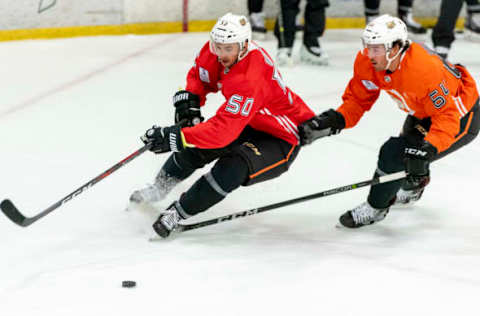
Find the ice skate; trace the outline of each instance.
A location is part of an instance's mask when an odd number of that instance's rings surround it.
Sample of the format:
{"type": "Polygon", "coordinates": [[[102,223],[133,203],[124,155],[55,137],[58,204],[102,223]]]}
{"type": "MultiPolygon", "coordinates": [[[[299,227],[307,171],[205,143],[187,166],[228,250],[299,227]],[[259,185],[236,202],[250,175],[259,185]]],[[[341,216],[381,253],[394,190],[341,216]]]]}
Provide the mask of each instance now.
{"type": "Polygon", "coordinates": [[[251,13],[250,16],[250,22],[252,29],[252,36],[254,40],[265,40],[267,31],[265,25],[265,15],[262,11],[257,13],[251,13]]]}
{"type": "Polygon", "coordinates": [[[174,202],[164,211],[161,214],[152,226],[154,230],[159,236],[163,238],[167,238],[170,234],[173,231],[178,227],[179,221],[183,219],[177,210],[177,206],[178,202],[174,202]]]}
{"type": "Polygon", "coordinates": [[[411,205],[418,201],[421,197],[424,191],[424,188],[413,190],[405,190],[402,188],[397,192],[396,199],[394,205],[411,205]]]}
{"type": "Polygon", "coordinates": [[[319,46],[315,46],[307,47],[307,46],[303,44],[300,51],[300,57],[301,61],[309,64],[318,65],[328,65],[329,61],[329,58],[327,53],[319,46]]]}
{"type": "Polygon", "coordinates": [[[448,47],[440,46],[436,46],[435,48],[435,52],[441,57],[446,60],[448,57],[448,56],[450,49],[448,47]]]}
{"type": "Polygon", "coordinates": [[[276,58],[276,62],[278,66],[292,66],[293,64],[292,52],[292,48],[288,47],[281,47],[283,48],[278,48],[276,58]]]}
{"type": "Polygon", "coordinates": [[[471,41],[480,42],[480,13],[469,13],[466,18],[465,25],[465,38],[466,38],[471,41]]]}
{"type": "Polygon", "coordinates": [[[380,221],[384,219],[388,213],[389,208],[381,209],[377,209],[372,207],[368,202],[364,202],[352,210],[350,210],[345,213],[339,218],[340,224],[346,227],[351,228],[358,228],[367,225],[373,224],[380,221]]]}
{"type": "Polygon", "coordinates": [[[427,32],[426,28],[425,28],[420,24],[414,20],[411,12],[406,12],[408,13],[400,14],[399,17],[406,25],[409,32],[413,34],[426,34],[427,32]]]}
{"type": "Polygon", "coordinates": [[[154,184],[149,184],[142,189],[136,190],[131,194],[130,199],[130,203],[137,204],[153,203],[158,202],[164,199],[168,194],[180,181],[179,179],[166,175],[162,170],[156,179],[154,184]]]}

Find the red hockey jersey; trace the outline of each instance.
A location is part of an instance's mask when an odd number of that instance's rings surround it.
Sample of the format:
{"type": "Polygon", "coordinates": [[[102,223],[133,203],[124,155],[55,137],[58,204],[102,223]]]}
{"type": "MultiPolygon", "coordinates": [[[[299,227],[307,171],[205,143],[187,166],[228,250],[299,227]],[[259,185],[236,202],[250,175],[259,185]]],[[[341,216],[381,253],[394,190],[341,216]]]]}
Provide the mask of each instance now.
{"type": "Polygon", "coordinates": [[[345,116],[346,128],[355,126],[365,112],[369,110],[377,99],[381,90],[386,91],[398,105],[400,109],[420,119],[430,117],[432,123],[429,131],[425,138],[429,142],[441,152],[447,149],[459,138],[460,120],[472,108],[479,96],[474,79],[465,68],[459,65],[454,66],[444,61],[424,47],[417,43],[413,43],[401,57],[400,65],[392,74],[385,71],[376,72],[365,54],[358,52],[354,65],[354,73],[343,95],[343,103],[337,110],[345,116]]]}
{"type": "Polygon", "coordinates": [[[195,126],[182,128],[184,139],[189,146],[205,149],[221,148],[227,146],[236,139],[247,125],[255,129],[272,135],[295,145],[299,143],[298,125],[314,116],[314,112],[304,103],[302,99],[285,85],[271,58],[264,49],[251,42],[248,54],[229,69],[219,63],[216,55],[211,52],[208,41],[201,50],[187,76],[187,83],[186,90],[196,94],[200,97],[201,105],[205,105],[206,95],[211,92],[221,91],[226,100],[217,111],[216,115],[206,121],[195,126]]]}

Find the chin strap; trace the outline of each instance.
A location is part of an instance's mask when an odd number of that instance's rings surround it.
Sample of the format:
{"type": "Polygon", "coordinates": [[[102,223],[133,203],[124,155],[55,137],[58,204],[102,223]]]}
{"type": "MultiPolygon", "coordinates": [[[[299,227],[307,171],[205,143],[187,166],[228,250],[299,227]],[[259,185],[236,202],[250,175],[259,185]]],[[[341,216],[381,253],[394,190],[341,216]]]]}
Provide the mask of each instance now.
{"type": "Polygon", "coordinates": [[[388,70],[391,64],[398,56],[402,54],[407,50],[410,45],[411,41],[409,40],[408,39],[400,50],[399,48],[399,50],[395,56],[391,58],[389,58],[389,53],[391,49],[391,48],[386,51],[386,56],[387,64],[385,68],[385,70],[388,70]]]}

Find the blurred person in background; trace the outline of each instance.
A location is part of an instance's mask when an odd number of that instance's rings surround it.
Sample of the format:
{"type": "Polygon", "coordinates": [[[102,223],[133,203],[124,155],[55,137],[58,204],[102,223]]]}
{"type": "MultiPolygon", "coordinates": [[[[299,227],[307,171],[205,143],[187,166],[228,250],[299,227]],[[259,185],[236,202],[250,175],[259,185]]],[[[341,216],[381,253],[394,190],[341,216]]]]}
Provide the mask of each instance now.
{"type": "MultiPolygon", "coordinates": [[[[319,39],[323,34],[325,30],[326,20],[325,11],[329,4],[329,0],[308,0],[305,8],[303,42],[300,51],[300,60],[305,63],[317,65],[324,65],[328,64],[328,55],[322,48],[320,44],[319,39]]],[[[300,0],[280,0],[280,4],[281,8],[280,13],[275,25],[274,33],[278,40],[277,62],[278,66],[293,65],[292,52],[295,37],[295,33],[297,29],[296,22],[296,17],[300,10],[299,5],[300,0]]]]}
{"type": "MultiPolygon", "coordinates": [[[[398,7],[397,12],[398,16],[406,25],[409,32],[415,34],[424,34],[427,32],[425,28],[413,19],[412,10],[413,0],[398,0],[398,7]]],[[[380,0],[364,0],[365,12],[366,20],[366,24],[370,23],[372,20],[379,16],[380,12],[379,8],[380,6],[380,0]]]]}
{"type": "Polygon", "coordinates": [[[265,26],[265,13],[263,12],[263,8],[264,0],[248,0],[247,3],[249,18],[252,30],[252,36],[256,39],[264,39],[267,30],[265,26]]]}
{"type": "MultiPolygon", "coordinates": [[[[265,14],[263,11],[264,0],[248,0],[247,3],[249,18],[252,28],[252,38],[258,40],[262,40],[266,38],[267,30],[265,24],[265,14]]],[[[300,15],[296,15],[296,31],[304,31],[304,26],[300,15]]],[[[276,0],[277,5],[280,6],[279,0],[276,0]]]]}
{"type": "MultiPolygon", "coordinates": [[[[463,5],[464,0],[441,0],[440,15],[432,33],[432,41],[436,52],[444,59],[448,58],[451,46],[455,38],[454,32],[456,23],[463,5]]],[[[465,0],[467,4],[467,14],[464,26],[469,38],[475,40],[480,40],[480,4],[479,0],[465,0]]]]}

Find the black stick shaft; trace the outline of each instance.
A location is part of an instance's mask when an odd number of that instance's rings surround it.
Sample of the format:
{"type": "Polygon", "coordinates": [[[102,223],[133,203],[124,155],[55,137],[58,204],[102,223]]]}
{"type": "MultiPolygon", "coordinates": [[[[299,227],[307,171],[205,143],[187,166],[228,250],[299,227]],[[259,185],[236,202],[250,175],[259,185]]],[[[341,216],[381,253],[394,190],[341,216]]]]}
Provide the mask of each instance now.
{"type": "Polygon", "coordinates": [[[151,144],[147,144],[138,150],[128,156],[110,168],[77,189],[52,205],[43,211],[32,217],[25,217],[15,206],[10,200],[6,199],[1,202],[0,207],[4,214],[12,221],[21,226],[26,227],[47,215],[64,204],[70,201],[74,198],[87,190],[97,183],[104,179],[146,151],[151,147],[151,144]]]}
{"type": "Polygon", "coordinates": [[[313,194],[284,201],[268,205],[239,212],[192,224],[183,225],[179,225],[178,231],[186,231],[217,224],[226,221],[230,221],[235,219],[249,216],[268,211],[286,206],[303,202],[310,200],[332,195],[356,189],[363,187],[377,184],[401,179],[406,176],[405,172],[400,172],[388,175],[357,183],[339,187],[313,194]]]}

